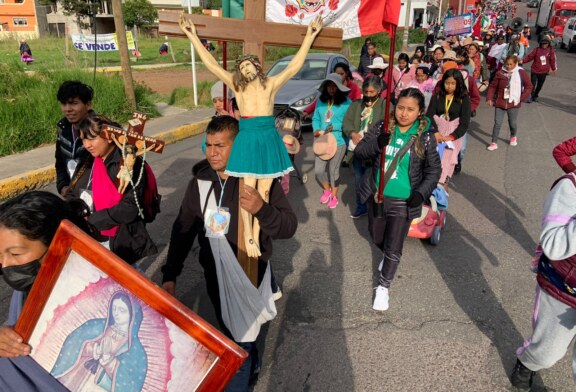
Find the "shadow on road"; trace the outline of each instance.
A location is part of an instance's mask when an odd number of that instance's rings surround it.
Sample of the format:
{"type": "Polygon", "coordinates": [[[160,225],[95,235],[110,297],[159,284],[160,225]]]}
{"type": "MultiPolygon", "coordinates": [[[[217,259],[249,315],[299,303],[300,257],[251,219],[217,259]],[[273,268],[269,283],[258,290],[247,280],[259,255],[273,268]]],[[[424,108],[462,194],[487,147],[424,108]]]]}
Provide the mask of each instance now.
{"type": "MultiPolygon", "coordinates": [[[[339,317],[343,312],[342,294],[343,282],[343,253],[339,229],[334,221],[332,211],[318,211],[316,219],[326,221],[327,232],[312,236],[310,241],[319,245],[311,251],[303,271],[298,273],[301,278],[285,296],[284,308],[275,323],[282,323],[274,328],[279,329],[272,355],[274,359],[268,374],[268,391],[298,391],[329,390],[354,391],[354,375],[347,347],[345,332],[339,317]]],[[[295,192],[289,197],[296,211],[302,209],[300,192],[295,192]]],[[[289,240],[286,245],[293,252],[296,240],[289,240]]]]}

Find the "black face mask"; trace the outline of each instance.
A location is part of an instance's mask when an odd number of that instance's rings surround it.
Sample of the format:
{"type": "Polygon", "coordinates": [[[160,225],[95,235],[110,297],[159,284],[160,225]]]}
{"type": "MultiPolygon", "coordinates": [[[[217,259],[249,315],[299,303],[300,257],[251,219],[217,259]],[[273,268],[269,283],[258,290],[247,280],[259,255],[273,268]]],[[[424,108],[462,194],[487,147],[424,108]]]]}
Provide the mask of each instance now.
{"type": "Polygon", "coordinates": [[[371,97],[363,96],[363,102],[367,104],[370,104],[374,102],[379,98],[379,94],[375,95],[377,96],[371,97]]]}
{"type": "Polygon", "coordinates": [[[2,268],[3,277],[6,283],[15,290],[22,291],[28,291],[32,286],[40,268],[40,258],[25,264],[6,267],[2,268]]]}

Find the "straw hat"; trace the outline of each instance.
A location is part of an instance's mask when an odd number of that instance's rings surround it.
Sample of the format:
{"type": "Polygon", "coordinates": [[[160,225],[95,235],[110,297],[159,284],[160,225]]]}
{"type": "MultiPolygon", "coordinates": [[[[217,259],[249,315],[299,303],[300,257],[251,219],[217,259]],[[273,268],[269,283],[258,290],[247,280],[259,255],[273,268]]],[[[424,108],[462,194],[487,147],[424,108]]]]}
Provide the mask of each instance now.
{"type": "Polygon", "coordinates": [[[462,46],[467,46],[473,43],[474,41],[472,37],[468,37],[463,41],[462,46]]]}
{"type": "Polygon", "coordinates": [[[297,155],[300,150],[300,146],[301,148],[299,141],[293,136],[289,134],[286,134],[282,139],[285,145],[289,155],[297,155]]]}
{"type": "Polygon", "coordinates": [[[444,55],[442,59],[445,60],[451,60],[456,61],[457,59],[457,57],[455,51],[451,50],[447,50],[444,55]]]}
{"type": "Polygon", "coordinates": [[[433,52],[437,49],[443,47],[439,44],[434,44],[430,49],[430,50],[428,51],[433,52]]]}
{"type": "Polygon", "coordinates": [[[316,138],[314,142],[313,147],[314,154],[323,160],[329,160],[333,158],[337,150],[337,142],[334,136],[330,133],[326,133],[316,138]]]}
{"type": "Polygon", "coordinates": [[[330,73],[326,78],[321,84],[318,90],[321,91],[325,88],[325,85],[329,82],[330,82],[334,83],[341,92],[346,92],[346,93],[350,91],[350,88],[347,87],[343,85],[341,77],[336,73],[330,73]]]}
{"type": "Polygon", "coordinates": [[[376,57],[373,61],[372,65],[369,65],[368,68],[373,69],[381,69],[383,70],[387,68],[388,66],[388,64],[384,62],[384,59],[380,57],[376,57]]]}

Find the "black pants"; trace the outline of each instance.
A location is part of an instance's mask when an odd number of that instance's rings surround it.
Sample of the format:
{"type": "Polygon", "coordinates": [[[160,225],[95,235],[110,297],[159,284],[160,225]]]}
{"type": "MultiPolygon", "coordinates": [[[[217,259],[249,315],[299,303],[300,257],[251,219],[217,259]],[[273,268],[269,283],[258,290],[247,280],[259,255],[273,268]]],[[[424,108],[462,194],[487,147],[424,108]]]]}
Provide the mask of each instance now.
{"type": "Polygon", "coordinates": [[[540,90],[541,90],[545,82],[547,75],[547,73],[541,74],[537,74],[533,72],[531,72],[531,82],[533,86],[533,90],[532,95],[533,98],[538,98],[540,90]]]}
{"type": "Polygon", "coordinates": [[[388,288],[394,278],[397,271],[402,253],[404,241],[407,235],[411,222],[408,218],[408,208],[406,204],[406,200],[388,198],[384,197],[382,208],[383,208],[383,218],[378,218],[374,217],[375,203],[372,197],[368,203],[369,207],[368,215],[369,217],[369,230],[374,242],[383,252],[383,266],[380,275],[379,284],[388,288]]]}

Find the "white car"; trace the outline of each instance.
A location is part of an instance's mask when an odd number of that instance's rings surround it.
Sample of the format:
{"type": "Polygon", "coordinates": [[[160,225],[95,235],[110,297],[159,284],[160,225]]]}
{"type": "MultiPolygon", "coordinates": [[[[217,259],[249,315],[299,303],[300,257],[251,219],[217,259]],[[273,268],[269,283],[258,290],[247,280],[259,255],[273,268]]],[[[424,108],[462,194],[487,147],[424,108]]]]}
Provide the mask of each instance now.
{"type": "Polygon", "coordinates": [[[563,34],[561,38],[560,46],[566,48],[568,52],[569,52],[576,48],[576,17],[572,17],[568,19],[564,28],[563,34]]]}

